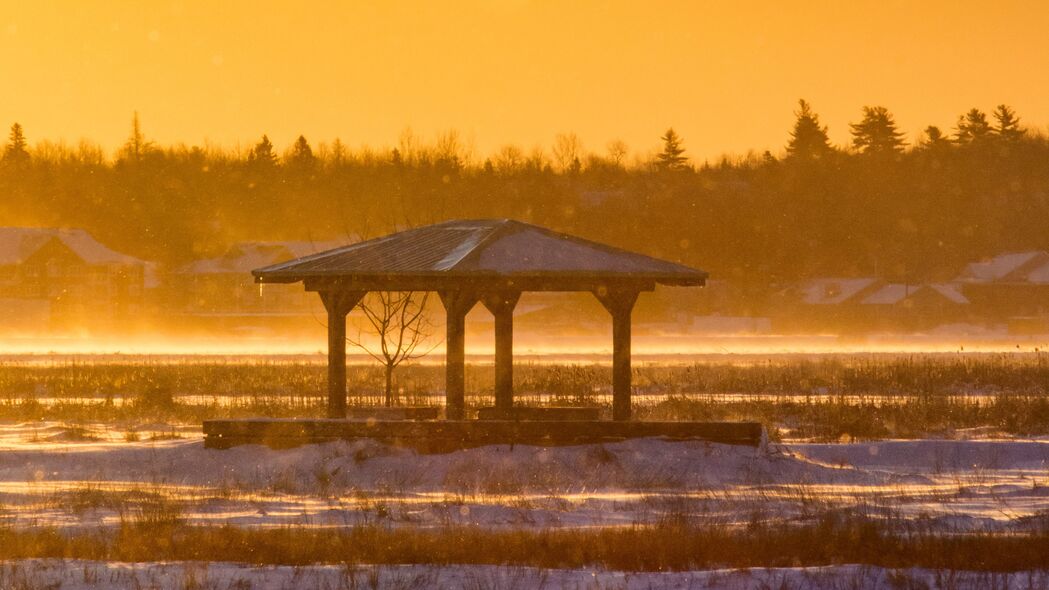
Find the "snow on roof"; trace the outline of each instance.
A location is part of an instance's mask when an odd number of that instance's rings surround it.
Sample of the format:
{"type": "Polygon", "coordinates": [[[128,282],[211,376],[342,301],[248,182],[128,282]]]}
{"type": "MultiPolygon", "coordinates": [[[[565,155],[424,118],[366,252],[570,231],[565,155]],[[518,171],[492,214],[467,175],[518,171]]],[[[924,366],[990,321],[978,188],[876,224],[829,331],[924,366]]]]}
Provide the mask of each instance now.
{"type": "Polygon", "coordinates": [[[960,285],[953,283],[940,283],[938,284],[929,284],[928,287],[939,293],[952,302],[960,304],[968,304],[969,300],[963,293],[960,285]]]}
{"type": "Polygon", "coordinates": [[[93,265],[115,264],[120,265],[134,265],[145,264],[142,260],[114,251],[99,242],[84,229],[74,229],[11,227],[0,227],[0,264],[9,265],[21,264],[47,244],[54,240],[58,240],[86,263],[93,265]]]}
{"type": "Polygon", "coordinates": [[[1027,282],[1034,284],[1049,284],[1049,261],[1047,263],[1037,267],[1030,271],[1026,276],[1027,282]]]}
{"type": "Polygon", "coordinates": [[[1028,251],[1024,252],[1002,254],[985,261],[971,263],[965,267],[958,280],[973,283],[981,283],[1001,281],[1025,281],[1024,273],[1049,264],[1049,254],[1043,251],[1028,251]]]}
{"type": "Polygon", "coordinates": [[[830,305],[843,303],[848,300],[877,284],[879,280],[872,278],[820,278],[807,281],[800,288],[802,303],[816,305],[830,305]]]}
{"type": "Polygon", "coordinates": [[[245,242],[234,244],[224,255],[215,258],[198,260],[185,266],[180,272],[192,274],[208,274],[247,273],[260,266],[271,265],[292,258],[307,256],[339,246],[342,242],[282,241],[261,241],[257,242],[245,242]]]}
{"type": "Polygon", "coordinates": [[[581,284],[610,279],[650,280],[669,285],[702,286],[708,274],[679,264],[616,248],[510,219],[491,220],[458,220],[412,229],[322,253],[254,270],[255,277],[263,282],[294,282],[315,277],[376,276],[400,280],[409,277],[540,279],[554,277],[569,277],[581,284]]]}
{"type": "Polygon", "coordinates": [[[884,285],[860,301],[861,304],[874,305],[891,305],[902,301],[921,287],[913,285],[898,283],[893,283],[884,285]]]}
{"type": "Polygon", "coordinates": [[[917,285],[898,283],[891,283],[881,287],[861,300],[861,304],[870,305],[892,305],[902,302],[918,293],[931,290],[953,303],[962,304],[967,304],[968,300],[961,292],[958,285],[950,284],[927,284],[917,285]]]}

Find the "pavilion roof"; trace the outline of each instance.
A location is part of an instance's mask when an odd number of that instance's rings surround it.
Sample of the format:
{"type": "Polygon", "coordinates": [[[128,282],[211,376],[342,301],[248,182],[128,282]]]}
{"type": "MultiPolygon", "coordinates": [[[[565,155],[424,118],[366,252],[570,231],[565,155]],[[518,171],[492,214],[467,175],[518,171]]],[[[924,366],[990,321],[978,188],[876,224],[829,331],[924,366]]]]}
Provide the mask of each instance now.
{"type": "Polygon", "coordinates": [[[643,289],[656,283],[681,286],[699,286],[704,284],[708,273],[678,264],[631,252],[514,220],[495,220],[457,220],[408,230],[253,270],[257,283],[275,283],[306,282],[308,288],[333,280],[348,286],[357,283],[390,290],[421,290],[428,287],[435,289],[467,280],[483,282],[495,281],[519,286],[523,289],[591,289],[607,283],[633,283],[643,289]]]}

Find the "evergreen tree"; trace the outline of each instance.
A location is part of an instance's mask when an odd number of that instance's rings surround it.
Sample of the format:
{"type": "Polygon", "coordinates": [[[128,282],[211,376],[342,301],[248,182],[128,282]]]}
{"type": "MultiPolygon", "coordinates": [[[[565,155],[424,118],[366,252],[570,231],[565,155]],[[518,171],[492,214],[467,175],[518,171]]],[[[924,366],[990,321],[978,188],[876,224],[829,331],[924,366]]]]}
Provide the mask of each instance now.
{"type": "Polygon", "coordinates": [[[818,159],[828,155],[834,150],[830,145],[826,127],[820,125],[818,115],[813,112],[810,105],[802,98],[799,102],[799,110],[795,112],[797,118],[793,129],[790,135],[790,141],[787,147],[788,157],[802,159],[818,159]]]}
{"type": "Polygon", "coordinates": [[[902,152],[905,145],[903,134],[897,128],[892,114],[884,106],[864,106],[863,110],[864,116],[860,123],[850,124],[853,139],[851,144],[863,154],[885,154],[902,152]]]}
{"type": "Polygon", "coordinates": [[[273,145],[268,136],[264,134],[258,145],[257,143],[249,154],[248,162],[257,166],[268,167],[276,166],[277,160],[273,145]]]}
{"type": "Polygon", "coordinates": [[[1013,141],[1020,139],[1026,133],[1019,125],[1020,119],[1012,108],[1004,104],[997,106],[993,113],[996,123],[992,130],[997,136],[1004,140],[1013,141]]]}
{"type": "Polygon", "coordinates": [[[959,116],[956,128],[955,141],[962,144],[969,144],[981,141],[989,137],[992,131],[987,119],[986,114],[976,108],[972,108],[966,114],[959,116]]]}
{"type": "Polygon", "coordinates": [[[928,125],[924,131],[924,137],[921,143],[922,147],[940,147],[949,145],[949,139],[945,136],[940,128],[933,125],[928,125]]]}
{"type": "Polygon", "coordinates": [[[25,139],[22,126],[17,122],[12,125],[9,137],[9,142],[4,151],[3,160],[6,163],[20,163],[28,161],[30,156],[28,150],[26,139],[25,139]]]}
{"type": "Polygon", "coordinates": [[[300,135],[293,146],[290,157],[288,159],[289,164],[297,168],[307,168],[312,167],[315,162],[315,157],[311,148],[304,136],[300,135]]]}
{"type": "Polygon", "coordinates": [[[664,143],[663,149],[657,156],[657,165],[661,168],[667,170],[679,170],[687,167],[688,157],[684,156],[685,149],[681,145],[682,139],[672,128],[668,128],[666,132],[660,138],[664,143]]]}
{"type": "Polygon", "coordinates": [[[131,134],[129,136],[121,151],[121,158],[135,162],[140,162],[147,153],[152,150],[153,146],[152,142],[146,140],[141,129],[138,112],[136,110],[133,114],[131,134]]]}
{"type": "Polygon", "coordinates": [[[332,166],[337,168],[343,165],[346,159],[346,149],[340,138],[336,138],[333,142],[331,147],[330,160],[332,166]]]}

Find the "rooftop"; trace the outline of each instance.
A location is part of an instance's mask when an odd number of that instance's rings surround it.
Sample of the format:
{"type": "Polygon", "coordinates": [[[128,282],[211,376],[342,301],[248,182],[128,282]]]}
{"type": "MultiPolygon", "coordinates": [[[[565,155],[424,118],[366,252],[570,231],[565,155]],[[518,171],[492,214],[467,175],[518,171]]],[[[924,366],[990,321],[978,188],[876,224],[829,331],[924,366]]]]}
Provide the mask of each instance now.
{"type": "Polygon", "coordinates": [[[464,279],[503,279],[524,282],[555,278],[567,288],[587,288],[602,280],[644,281],[669,285],[694,286],[704,285],[707,273],[675,263],[620,249],[514,220],[502,219],[452,221],[413,229],[269,266],[252,271],[258,282],[292,282],[323,278],[354,279],[378,279],[389,282],[393,290],[398,280],[435,278],[464,279]]]}
{"type": "Polygon", "coordinates": [[[53,241],[57,241],[70,250],[85,263],[91,265],[142,265],[144,261],[112,250],[96,240],[93,236],[83,229],[40,228],[24,227],[0,227],[0,264],[11,265],[23,263],[42,248],[53,241]]]}
{"type": "Polygon", "coordinates": [[[330,242],[290,241],[260,241],[258,242],[245,242],[234,244],[222,256],[194,261],[181,269],[180,273],[197,274],[242,274],[264,265],[270,265],[293,258],[306,256],[330,249],[338,245],[330,242]]]}
{"type": "MultiPolygon", "coordinates": [[[[1031,273],[1049,264],[1049,253],[1042,251],[1030,251],[1001,254],[985,261],[975,262],[966,266],[958,280],[967,283],[1017,282],[1027,282],[1031,273]]],[[[1049,277],[1049,272],[1043,271],[1035,277],[1041,280],[1049,277]]]]}

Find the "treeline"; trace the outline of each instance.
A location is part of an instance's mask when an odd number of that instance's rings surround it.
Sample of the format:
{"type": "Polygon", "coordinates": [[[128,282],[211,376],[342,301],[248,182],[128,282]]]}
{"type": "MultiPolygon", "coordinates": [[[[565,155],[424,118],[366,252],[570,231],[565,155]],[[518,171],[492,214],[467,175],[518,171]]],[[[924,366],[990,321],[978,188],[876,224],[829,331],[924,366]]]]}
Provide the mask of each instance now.
{"type": "Polygon", "coordinates": [[[693,265],[755,288],[804,276],[860,275],[910,281],[949,279],[966,263],[1001,251],[1049,248],[1049,138],[1021,127],[1018,115],[1004,104],[988,115],[976,108],[962,115],[954,129],[926,128],[921,140],[909,146],[885,107],[864,107],[847,146],[833,146],[811,105],[801,101],[782,154],[752,154],[701,163],[690,162],[685,141],[670,129],[662,137],[663,151],[650,156],[635,156],[619,141],[598,152],[585,150],[575,135],[559,135],[549,150],[506,147],[486,156],[475,156],[453,131],[426,145],[406,133],[393,149],[349,149],[340,141],[314,147],[303,137],[282,152],[266,137],[244,152],[197,146],[159,146],[148,140],[135,116],[128,142],[112,156],[89,142],[75,146],[41,142],[30,147],[20,126],[14,124],[0,164],[0,225],[82,226],[115,249],[172,265],[219,253],[233,241],[272,239],[321,240],[376,236],[396,228],[456,218],[512,217],[693,265]]]}

